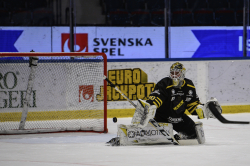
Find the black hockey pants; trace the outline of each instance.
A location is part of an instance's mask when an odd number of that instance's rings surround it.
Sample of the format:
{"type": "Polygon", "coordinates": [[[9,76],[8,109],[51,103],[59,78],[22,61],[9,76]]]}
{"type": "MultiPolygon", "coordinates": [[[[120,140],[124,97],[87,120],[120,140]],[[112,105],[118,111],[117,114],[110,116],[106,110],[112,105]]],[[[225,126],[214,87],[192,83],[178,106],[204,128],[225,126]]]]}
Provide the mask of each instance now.
{"type": "MultiPolygon", "coordinates": [[[[182,121],[178,123],[172,123],[173,127],[173,128],[176,132],[180,132],[186,135],[190,138],[196,138],[195,123],[188,115],[184,114],[182,117],[183,121],[182,121]]],[[[158,119],[154,119],[158,122],[163,122],[168,123],[170,122],[167,122],[162,119],[163,120],[158,119]]]]}

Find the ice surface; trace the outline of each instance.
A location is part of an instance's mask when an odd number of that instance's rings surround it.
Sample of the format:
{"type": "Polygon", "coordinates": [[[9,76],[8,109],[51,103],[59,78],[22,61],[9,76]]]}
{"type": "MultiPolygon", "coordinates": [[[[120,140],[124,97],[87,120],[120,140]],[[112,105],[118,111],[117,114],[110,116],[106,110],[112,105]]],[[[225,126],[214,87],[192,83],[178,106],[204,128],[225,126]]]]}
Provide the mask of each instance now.
{"type": "MultiPolygon", "coordinates": [[[[91,133],[65,133],[16,135],[0,135],[0,166],[74,166],[156,166],[243,166],[250,166],[250,125],[228,124],[221,124],[217,119],[201,120],[205,133],[206,139],[206,143],[203,145],[177,146],[171,144],[163,145],[122,146],[118,147],[106,146],[105,142],[116,136],[117,124],[130,124],[131,118],[118,118],[118,122],[113,124],[112,119],[108,119],[108,125],[109,133],[105,134],[91,133]]],[[[243,114],[222,114],[229,120],[250,121],[250,114],[245,113],[243,114]]],[[[196,121],[198,121],[197,117],[190,116],[196,121]]]]}

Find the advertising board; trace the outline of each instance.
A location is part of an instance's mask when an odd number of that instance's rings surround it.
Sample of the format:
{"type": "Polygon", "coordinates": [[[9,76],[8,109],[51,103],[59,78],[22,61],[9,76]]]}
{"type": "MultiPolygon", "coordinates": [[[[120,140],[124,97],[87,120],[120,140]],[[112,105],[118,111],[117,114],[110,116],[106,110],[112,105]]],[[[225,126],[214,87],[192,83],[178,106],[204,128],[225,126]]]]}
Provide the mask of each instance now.
{"type": "Polygon", "coordinates": [[[33,50],[36,52],[51,52],[51,27],[0,27],[0,52],[29,52],[33,50]]]}
{"type": "MultiPolygon", "coordinates": [[[[108,59],[133,59],[156,58],[165,58],[165,46],[164,27],[76,27],[75,32],[75,44],[74,49],[78,52],[104,52],[107,56],[108,59]]],[[[52,44],[52,52],[70,52],[70,47],[69,40],[70,36],[68,27],[53,27],[52,36],[53,37],[52,44]]]]}
{"type": "MultiPolygon", "coordinates": [[[[108,59],[136,59],[165,58],[165,32],[164,27],[75,27],[74,44],[75,42],[74,48],[75,52],[104,52],[107,56],[108,59]]],[[[199,58],[222,57],[243,57],[243,27],[214,27],[171,27],[169,35],[169,58],[199,58]]],[[[0,27],[0,52],[29,52],[33,50],[36,52],[70,52],[70,31],[69,27],[0,27]]],[[[250,48],[250,39],[247,38],[246,46],[249,54],[250,48]]]]}
{"type": "MultiPolygon", "coordinates": [[[[199,58],[220,57],[243,57],[243,27],[172,27],[171,30],[171,58],[199,58]]],[[[250,48],[250,40],[248,37],[246,46],[249,54],[250,48]]],[[[250,32],[248,30],[248,35],[250,32]]]]}

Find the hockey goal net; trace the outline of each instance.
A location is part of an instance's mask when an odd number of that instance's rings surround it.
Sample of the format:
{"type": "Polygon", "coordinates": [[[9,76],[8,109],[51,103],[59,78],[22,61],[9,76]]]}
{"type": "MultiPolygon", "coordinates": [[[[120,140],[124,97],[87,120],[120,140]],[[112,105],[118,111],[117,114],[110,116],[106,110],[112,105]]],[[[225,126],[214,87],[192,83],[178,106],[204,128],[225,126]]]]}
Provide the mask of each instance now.
{"type": "Polygon", "coordinates": [[[107,125],[107,110],[106,87],[106,83],[103,78],[107,71],[107,59],[105,53],[37,53],[31,52],[29,53],[0,53],[0,134],[36,133],[45,132],[83,131],[102,132],[108,132],[107,125]]]}

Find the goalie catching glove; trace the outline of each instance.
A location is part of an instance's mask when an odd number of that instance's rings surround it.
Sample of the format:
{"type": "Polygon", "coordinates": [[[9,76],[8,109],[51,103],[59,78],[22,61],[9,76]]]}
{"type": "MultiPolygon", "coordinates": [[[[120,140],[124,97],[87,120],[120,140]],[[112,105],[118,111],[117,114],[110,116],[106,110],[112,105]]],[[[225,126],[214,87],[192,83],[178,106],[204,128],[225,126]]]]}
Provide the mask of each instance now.
{"type": "Polygon", "coordinates": [[[148,103],[140,99],[139,99],[137,103],[136,109],[133,117],[131,123],[136,127],[143,128],[148,124],[149,120],[154,118],[156,112],[156,108],[158,108],[154,105],[151,105],[148,103]]]}
{"type": "Polygon", "coordinates": [[[206,119],[211,118],[216,118],[211,111],[208,105],[209,103],[213,102],[215,106],[215,107],[220,114],[222,113],[222,109],[220,105],[219,104],[217,99],[212,97],[211,99],[207,101],[204,105],[198,105],[196,111],[198,115],[199,119],[208,118],[206,119]]]}

